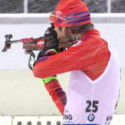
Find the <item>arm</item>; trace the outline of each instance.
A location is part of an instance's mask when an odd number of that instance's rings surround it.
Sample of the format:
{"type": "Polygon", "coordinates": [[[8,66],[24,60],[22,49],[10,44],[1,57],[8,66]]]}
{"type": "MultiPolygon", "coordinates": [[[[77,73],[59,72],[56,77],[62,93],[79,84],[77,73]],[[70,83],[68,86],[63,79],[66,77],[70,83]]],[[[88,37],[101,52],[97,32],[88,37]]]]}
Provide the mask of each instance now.
{"type": "Polygon", "coordinates": [[[64,109],[66,102],[66,95],[59,83],[58,80],[54,79],[49,82],[45,84],[45,87],[52,99],[55,104],[59,110],[62,115],[63,115],[64,109]]]}
{"type": "Polygon", "coordinates": [[[44,78],[58,74],[74,70],[80,70],[84,69],[89,66],[92,65],[93,61],[94,60],[97,53],[98,46],[96,42],[94,44],[94,41],[90,42],[91,41],[87,41],[80,43],[80,45],[74,47],[70,47],[69,50],[62,52],[55,54],[57,55],[50,56],[47,60],[43,61],[40,61],[36,62],[34,69],[34,74],[35,76],[40,78],[44,78]]]}
{"type": "MultiPolygon", "coordinates": [[[[59,83],[57,79],[56,75],[42,79],[43,84],[44,82],[45,87],[52,99],[55,104],[59,110],[62,115],[63,115],[64,109],[66,102],[66,95],[59,83]]],[[[52,56],[54,54],[56,54],[56,51],[52,49],[50,50],[48,50],[45,54],[45,55],[52,56]]],[[[40,58],[44,58],[44,56],[41,57],[40,55],[40,58]]]]}

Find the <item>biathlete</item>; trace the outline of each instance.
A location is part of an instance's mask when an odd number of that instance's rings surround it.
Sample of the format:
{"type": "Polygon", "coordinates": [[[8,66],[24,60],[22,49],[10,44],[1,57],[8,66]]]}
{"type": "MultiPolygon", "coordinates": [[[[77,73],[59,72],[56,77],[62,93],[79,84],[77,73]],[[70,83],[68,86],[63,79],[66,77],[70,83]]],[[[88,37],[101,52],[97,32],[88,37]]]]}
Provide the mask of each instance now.
{"type": "Polygon", "coordinates": [[[43,81],[46,88],[59,110],[63,116],[63,124],[66,125],[71,124],[90,125],[109,125],[111,121],[115,111],[119,96],[121,80],[120,82],[120,67],[118,58],[116,53],[112,46],[108,42],[101,38],[99,31],[95,29],[91,21],[90,12],[87,6],[83,1],[79,0],[61,0],[58,4],[55,10],[51,16],[54,25],[54,29],[49,29],[45,34],[46,44],[49,41],[54,41],[49,44],[44,45],[44,51],[40,52],[34,66],[33,70],[34,76],[39,78],[43,81]],[[67,95],[63,90],[58,80],[56,75],[64,73],[66,72],[71,72],[68,90],[67,95]]]}

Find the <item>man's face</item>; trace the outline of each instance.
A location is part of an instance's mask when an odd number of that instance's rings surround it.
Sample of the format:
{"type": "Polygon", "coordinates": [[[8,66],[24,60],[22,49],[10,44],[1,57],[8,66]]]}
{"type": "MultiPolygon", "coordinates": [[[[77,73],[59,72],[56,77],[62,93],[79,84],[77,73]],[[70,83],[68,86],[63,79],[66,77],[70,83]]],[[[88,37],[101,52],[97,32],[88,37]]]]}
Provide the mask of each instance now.
{"type": "Polygon", "coordinates": [[[57,37],[59,41],[59,48],[65,48],[65,49],[70,47],[73,43],[70,41],[72,40],[72,36],[71,32],[66,29],[66,27],[55,27],[55,31],[57,32],[57,37]]]}

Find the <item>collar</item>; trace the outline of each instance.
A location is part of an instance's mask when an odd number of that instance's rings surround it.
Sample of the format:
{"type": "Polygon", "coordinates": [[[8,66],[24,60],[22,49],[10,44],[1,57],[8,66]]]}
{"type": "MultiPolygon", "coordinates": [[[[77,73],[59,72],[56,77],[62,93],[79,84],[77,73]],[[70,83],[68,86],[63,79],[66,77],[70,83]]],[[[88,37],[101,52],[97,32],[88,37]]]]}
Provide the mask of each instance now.
{"type": "Polygon", "coordinates": [[[100,36],[100,34],[98,30],[94,29],[91,30],[87,32],[82,35],[81,34],[81,39],[83,39],[87,38],[92,35],[93,36],[100,36]]]}

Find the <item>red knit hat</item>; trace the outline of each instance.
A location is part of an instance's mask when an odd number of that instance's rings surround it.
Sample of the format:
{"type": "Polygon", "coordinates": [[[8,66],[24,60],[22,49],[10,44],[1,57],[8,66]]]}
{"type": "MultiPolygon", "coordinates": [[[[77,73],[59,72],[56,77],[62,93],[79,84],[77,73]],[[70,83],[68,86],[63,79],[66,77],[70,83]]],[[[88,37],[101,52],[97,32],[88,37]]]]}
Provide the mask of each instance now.
{"type": "Polygon", "coordinates": [[[91,23],[90,14],[90,12],[87,6],[83,1],[79,0],[61,0],[58,4],[53,15],[52,14],[54,26],[59,27],[72,27],[74,26],[87,24],[91,23]]]}

